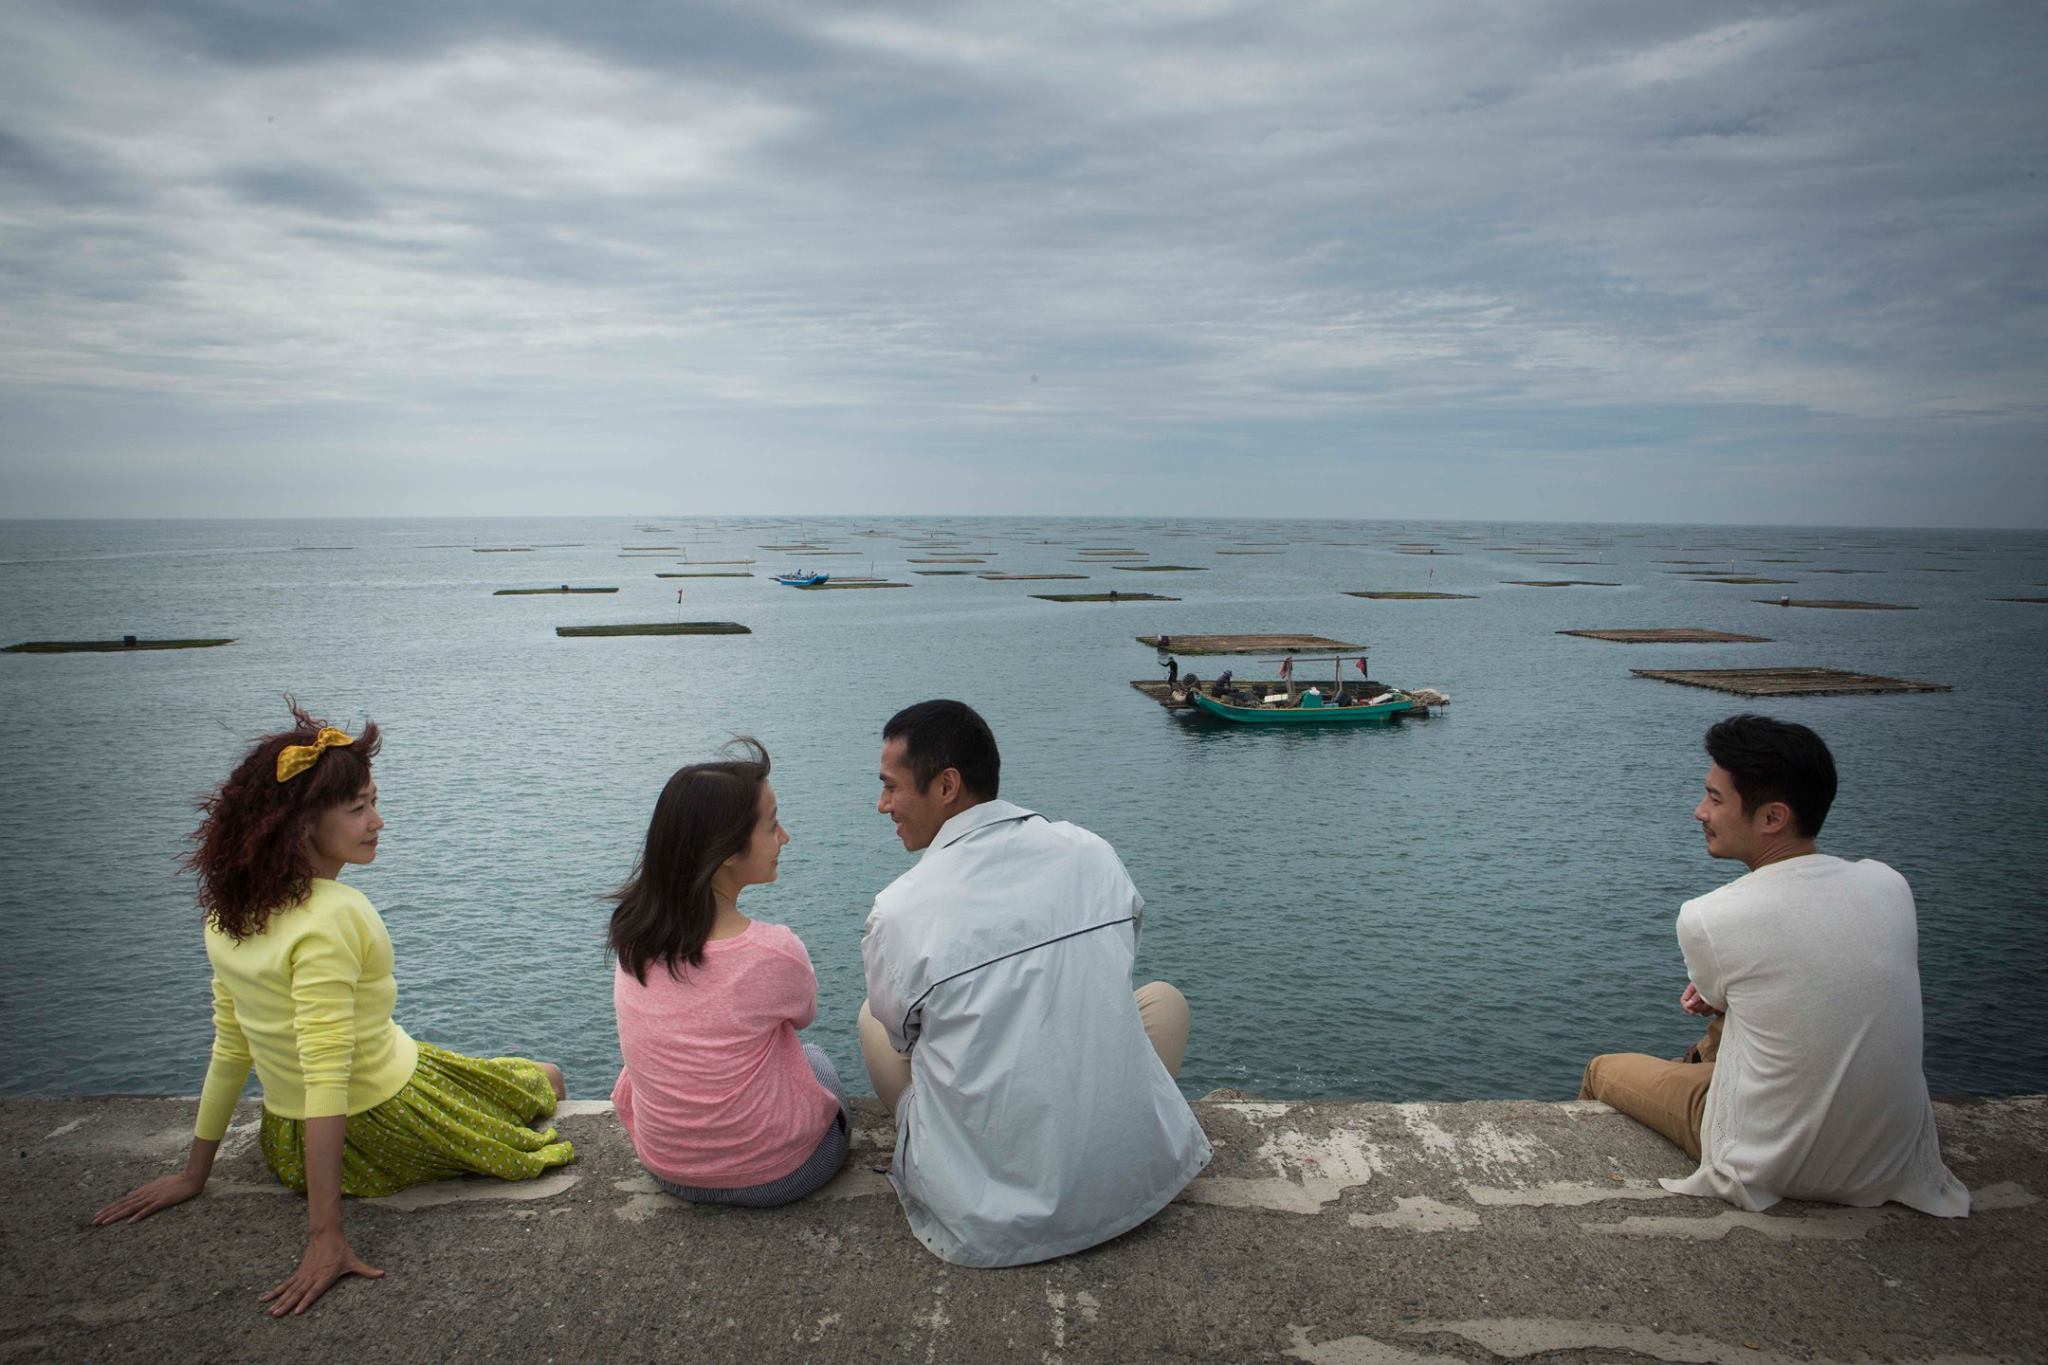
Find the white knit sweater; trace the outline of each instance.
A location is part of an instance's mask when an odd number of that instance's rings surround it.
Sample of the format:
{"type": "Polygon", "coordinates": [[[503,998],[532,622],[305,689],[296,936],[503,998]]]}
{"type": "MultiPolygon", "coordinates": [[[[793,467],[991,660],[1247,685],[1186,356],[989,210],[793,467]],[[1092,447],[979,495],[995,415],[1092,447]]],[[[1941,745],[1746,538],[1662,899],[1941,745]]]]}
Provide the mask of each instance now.
{"type": "Polygon", "coordinates": [[[1768,865],[1682,906],[1676,927],[1691,979],[1708,1002],[1728,1012],[1702,1123],[1702,1162],[1693,1176],[1661,1182],[1674,1193],[1717,1196],[1744,1209],[1762,1210],[1787,1197],[1870,1207],[1892,1200],[1943,1218],[1968,1215],[1970,1194],[1943,1164],[1922,1065],[1922,1017],[1914,901],[1905,879],[1883,863],[1812,854],[1768,865]]]}

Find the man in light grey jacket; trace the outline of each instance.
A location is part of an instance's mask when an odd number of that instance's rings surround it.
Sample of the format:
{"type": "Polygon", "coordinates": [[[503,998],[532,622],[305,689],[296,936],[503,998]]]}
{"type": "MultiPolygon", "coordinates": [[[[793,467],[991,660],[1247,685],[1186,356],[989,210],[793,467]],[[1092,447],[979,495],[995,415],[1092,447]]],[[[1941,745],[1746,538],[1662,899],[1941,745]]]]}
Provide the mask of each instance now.
{"type": "Polygon", "coordinates": [[[862,939],[868,998],[858,1017],[863,1049],[877,1095],[895,1110],[898,1135],[892,1179],[915,1235],[941,1259],[972,1266],[1022,1265],[1080,1251],[1135,1228],[1161,1209],[1207,1164],[1211,1147],[1174,1081],[1188,1037],[1189,1013],[1180,991],[1163,982],[1130,988],[1143,902],[1112,848],[1097,835],[997,799],[1001,757],[982,717],[958,701],[928,701],[902,710],[884,728],[879,806],[920,861],[877,896],[862,939]]]}

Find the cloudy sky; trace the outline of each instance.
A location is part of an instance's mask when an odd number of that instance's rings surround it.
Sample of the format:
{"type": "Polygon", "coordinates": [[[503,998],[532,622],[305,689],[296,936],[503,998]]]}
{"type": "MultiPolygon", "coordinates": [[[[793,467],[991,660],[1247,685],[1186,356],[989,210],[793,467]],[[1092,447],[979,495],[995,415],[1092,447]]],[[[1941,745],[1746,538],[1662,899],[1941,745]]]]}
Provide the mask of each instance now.
{"type": "Polygon", "coordinates": [[[0,13],[0,516],[1017,511],[2048,526],[2048,5],[1976,3],[1657,5],[1623,2],[1347,4],[1132,0],[1111,4],[564,4],[534,0],[12,0],[0,13]]]}

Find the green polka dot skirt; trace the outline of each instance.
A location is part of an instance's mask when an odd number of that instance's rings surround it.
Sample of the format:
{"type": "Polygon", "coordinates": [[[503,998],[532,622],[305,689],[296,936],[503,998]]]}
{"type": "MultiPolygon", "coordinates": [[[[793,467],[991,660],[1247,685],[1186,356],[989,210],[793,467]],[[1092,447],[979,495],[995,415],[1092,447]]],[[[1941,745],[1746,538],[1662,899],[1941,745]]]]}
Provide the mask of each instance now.
{"type": "MultiPolygon", "coordinates": [[[[538,1132],[527,1124],[555,1112],[556,1100],[546,1075],[536,1063],[522,1058],[473,1059],[420,1041],[417,1067],[411,1080],[390,1100],[347,1119],[342,1168],[342,1193],[353,1196],[381,1196],[418,1184],[470,1173],[526,1181],[574,1160],[574,1149],[551,1128],[538,1132]]],[[[280,1182],[301,1193],[306,1190],[305,1121],[280,1117],[264,1109],[260,1134],[261,1151],[280,1182]]]]}

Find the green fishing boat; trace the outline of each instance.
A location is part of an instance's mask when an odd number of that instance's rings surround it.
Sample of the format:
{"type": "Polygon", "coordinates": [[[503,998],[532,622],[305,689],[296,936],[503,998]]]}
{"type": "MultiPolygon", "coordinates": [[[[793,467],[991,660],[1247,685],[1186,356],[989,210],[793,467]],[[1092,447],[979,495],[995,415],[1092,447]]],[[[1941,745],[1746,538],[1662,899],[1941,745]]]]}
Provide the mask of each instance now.
{"type": "Polygon", "coordinates": [[[1309,693],[1293,706],[1264,704],[1240,705],[1220,700],[1198,691],[1187,695],[1197,709],[1205,714],[1236,723],[1257,724],[1338,724],[1384,721],[1419,708],[1421,703],[1404,694],[1380,703],[1326,704],[1317,693],[1309,693]]]}
{"type": "Polygon", "coordinates": [[[1280,682],[1232,685],[1230,672],[1206,686],[1194,677],[1169,679],[1168,704],[1189,707],[1202,714],[1232,723],[1261,725],[1350,724],[1389,721],[1406,714],[1425,716],[1448,703],[1450,697],[1433,689],[1405,690],[1369,680],[1365,655],[1350,655],[1298,660],[1292,655],[1281,661],[1280,682]],[[1312,685],[1303,692],[1293,680],[1296,663],[1326,663],[1333,666],[1328,692],[1312,685]],[[1348,683],[1343,679],[1347,663],[1354,666],[1365,681],[1348,683]]]}

